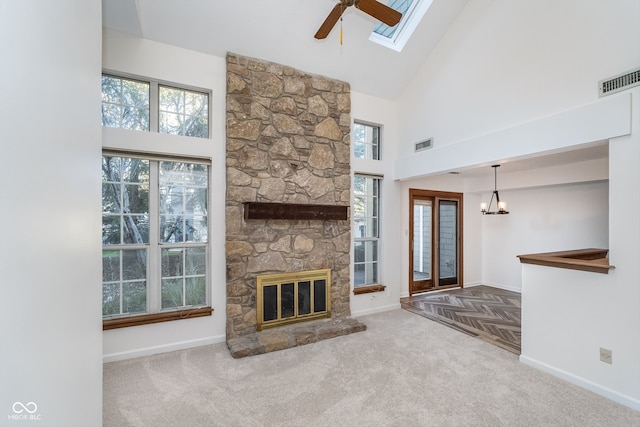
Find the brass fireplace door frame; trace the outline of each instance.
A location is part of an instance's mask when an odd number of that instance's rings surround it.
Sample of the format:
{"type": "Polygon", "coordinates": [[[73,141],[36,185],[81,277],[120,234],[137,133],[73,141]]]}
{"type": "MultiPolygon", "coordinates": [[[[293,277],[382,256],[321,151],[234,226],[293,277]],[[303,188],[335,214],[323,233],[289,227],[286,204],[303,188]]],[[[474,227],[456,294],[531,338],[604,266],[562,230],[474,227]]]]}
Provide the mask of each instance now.
{"type": "Polygon", "coordinates": [[[319,318],[331,318],[331,270],[328,269],[288,273],[280,273],[265,275],[260,275],[256,277],[257,310],[257,330],[260,331],[266,329],[319,318]],[[277,318],[273,320],[264,321],[264,295],[263,288],[267,286],[273,286],[277,285],[277,318]],[[294,299],[293,306],[295,315],[284,318],[282,316],[282,299],[281,292],[283,284],[290,284],[294,283],[294,299]],[[298,312],[299,306],[298,295],[299,297],[298,286],[299,282],[310,282],[310,313],[300,315],[298,312]],[[315,281],[325,280],[325,306],[326,310],[315,312],[314,291],[315,281]]]}

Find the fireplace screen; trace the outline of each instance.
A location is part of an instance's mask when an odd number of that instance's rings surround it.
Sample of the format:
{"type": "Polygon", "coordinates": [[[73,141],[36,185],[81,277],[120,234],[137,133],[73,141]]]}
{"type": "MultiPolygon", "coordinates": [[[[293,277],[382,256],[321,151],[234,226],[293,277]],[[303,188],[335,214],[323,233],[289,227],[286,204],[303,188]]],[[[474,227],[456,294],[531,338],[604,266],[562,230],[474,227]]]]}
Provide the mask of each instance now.
{"type": "Polygon", "coordinates": [[[330,289],[331,281],[329,269],[257,276],[257,331],[268,328],[313,319],[330,317],[330,289]]]}

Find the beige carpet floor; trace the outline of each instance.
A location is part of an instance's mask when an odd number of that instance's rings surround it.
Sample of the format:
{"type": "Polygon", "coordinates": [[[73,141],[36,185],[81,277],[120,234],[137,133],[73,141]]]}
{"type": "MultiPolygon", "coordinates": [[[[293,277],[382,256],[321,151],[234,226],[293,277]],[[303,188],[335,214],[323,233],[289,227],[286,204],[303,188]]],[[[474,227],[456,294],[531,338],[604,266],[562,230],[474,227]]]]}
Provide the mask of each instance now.
{"type": "Polygon", "coordinates": [[[359,318],[369,327],[366,331],[290,349],[241,359],[232,359],[224,343],[142,358],[104,364],[104,427],[145,426],[348,426],[596,426],[621,427],[640,426],[640,413],[520,363],[517,356],[497,347],[411,313],[400,309],[359,318]]]}

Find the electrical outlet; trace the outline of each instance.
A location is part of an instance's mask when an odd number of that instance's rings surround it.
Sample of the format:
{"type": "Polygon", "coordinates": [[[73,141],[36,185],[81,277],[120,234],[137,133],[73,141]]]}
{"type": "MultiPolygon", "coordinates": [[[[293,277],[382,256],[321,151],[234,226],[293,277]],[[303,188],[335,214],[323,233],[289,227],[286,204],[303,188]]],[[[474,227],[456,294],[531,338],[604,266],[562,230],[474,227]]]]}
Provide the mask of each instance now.
{"type": "Polygon", "coordinates": [[[600,348],[600,360],[605,363],[612,364],[612,350],[603,348],[600,348]]]}

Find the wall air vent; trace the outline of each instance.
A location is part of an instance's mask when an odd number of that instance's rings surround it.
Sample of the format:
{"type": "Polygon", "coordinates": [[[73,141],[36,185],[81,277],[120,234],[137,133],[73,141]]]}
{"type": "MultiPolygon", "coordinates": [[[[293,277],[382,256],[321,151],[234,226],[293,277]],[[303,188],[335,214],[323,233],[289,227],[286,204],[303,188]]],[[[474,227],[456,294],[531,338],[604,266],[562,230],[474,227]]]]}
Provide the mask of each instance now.
{"type": "Polygon", "coordinates": [[[415,152],[417,152],[432,148],[433,144],[433,138],[430,138],[423,141],[415,143],[415,152]]]}
{"type": "Polygon", "coordinates": [[[608,79],[602,80],[599,83],[599,96],[601,97],[615,93],[640,85],[640,68],[632,71],[615,76],[608,79]]]}

